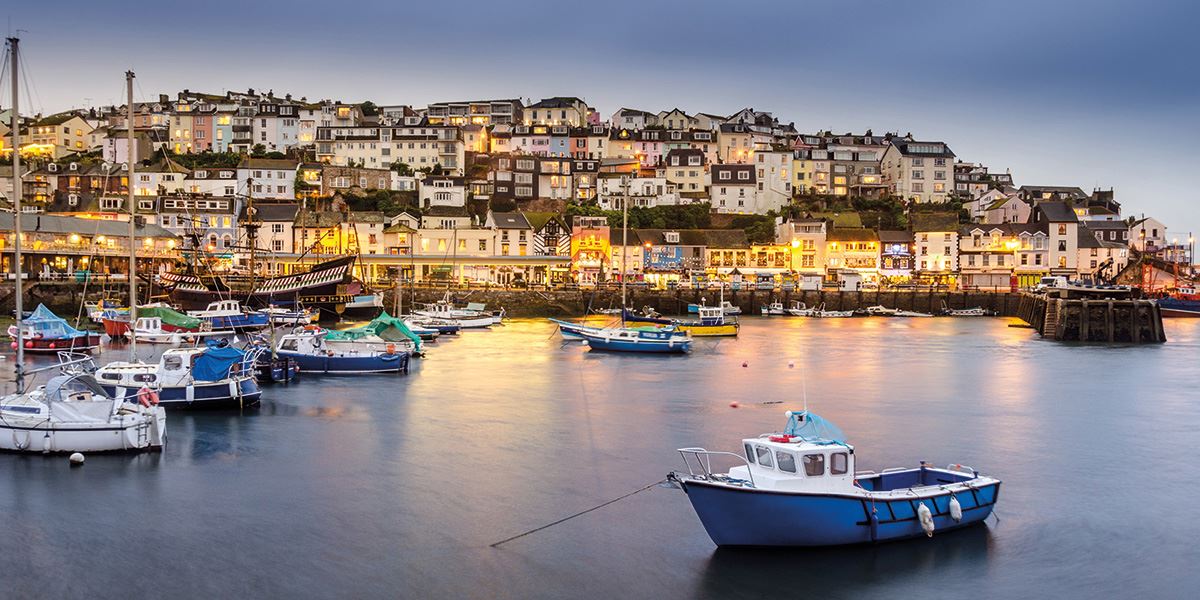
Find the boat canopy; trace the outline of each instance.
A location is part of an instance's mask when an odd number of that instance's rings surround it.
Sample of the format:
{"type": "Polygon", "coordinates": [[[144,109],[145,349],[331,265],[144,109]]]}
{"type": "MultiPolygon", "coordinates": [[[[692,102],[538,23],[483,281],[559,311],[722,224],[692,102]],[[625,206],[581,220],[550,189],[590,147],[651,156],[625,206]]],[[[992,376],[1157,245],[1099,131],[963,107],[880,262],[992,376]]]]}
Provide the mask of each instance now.
{"type": "Polygon", "coordinates": [[[70,326],[65,319],[59,317],[42,304],[39,304],[29,317],[25,318],[22,323],[30,328],[35,334],[39,334],[45,338],[71,338],[85,335],[85,333],[70,326]]]}
{"type": "Polygon", "coordinates": [[[844,433],[833,423],[815,414],[803,410],[801,411],[787,411],[788,422],[783,434],[799,437],[807,442],[817,444],[846,444],[844,433]]]}
{"type": "Polygon", "coordinates": [[[413,342],[417,351],[421,350],[421,339],[407,327],[403,320],[392,316],[385,311],[366,325],[355,328],[343,330],[329,330],[324,338],[333,341],[354,341],[369,336],[375,336],[387,341],[395,342],[407,338],[413,342]]]}
{"type": "Polygon", "coordinates": [[[230,370],[233,365],[244,361],[246,354],[241,350],[230,345],[225,340],[210,340],[205,351],[196,357],[192,369],[192,377],[198,381],[218,381],[226,378],[229,374],[230,370]]]}
{"type": "Polygon", "coordinates": [[[84,374],[66,374],[53,377],[45,384],[45,393],[47,398],[56,401],[66,400],[74,394],[81,392],[87,392],[98,398],[107,398],[108,395],[93,376],[84,374]]]}
{"type": "Polygon", "coordinates": [[[154,317],[158,318],[165,324],[184,329],[194,330],[199,328],[202,322],[200,319],[183,314],[166,307],[142,307],[138,309],[138,317],[154,317]]]}

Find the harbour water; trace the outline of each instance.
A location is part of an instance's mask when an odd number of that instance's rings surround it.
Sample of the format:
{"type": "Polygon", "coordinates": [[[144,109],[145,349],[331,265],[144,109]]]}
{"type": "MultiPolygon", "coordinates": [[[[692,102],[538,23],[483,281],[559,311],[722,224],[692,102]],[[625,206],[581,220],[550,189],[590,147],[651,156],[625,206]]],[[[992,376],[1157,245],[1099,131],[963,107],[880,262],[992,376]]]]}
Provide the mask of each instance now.
{"type": "Polygon", "coordinates": [[[314,380],[265,389],[262,408],[238,413],[171,413],[164,452],[137,456],[89,456],[85,467],[72,469],[64,457],[0,455],[0,549],[4,597],[273,597],[658,598],[804,596],[831,598],[985,597],[996,598],[1193,597],[1199,584],[1195,545],[1200,526],[1190,509],[1200,492],[1194,452],[1200,444],[1200,320],[1168,320],[1165,345],[1122,347],[1071,345],[1043,340],[1003,319],[843,319],[745,318],[738,339],[698,340],[691,356],[606,355],[561,342],[551,324],[531,319],[433,344],[411,375],[314,380]],[[1004,480],[996,515],[983,527],[872,547],[785,551],[715,550],[681,491],[657,487],[494,549],[488,545],[635,490],[683,466],[675,449],[690,445],[737,451],[739,438],[782,428],[786,408],[800,408],[806,395],[809,408],[838,424],[856,447],[860,469],[963,462],[1004,480]]]}

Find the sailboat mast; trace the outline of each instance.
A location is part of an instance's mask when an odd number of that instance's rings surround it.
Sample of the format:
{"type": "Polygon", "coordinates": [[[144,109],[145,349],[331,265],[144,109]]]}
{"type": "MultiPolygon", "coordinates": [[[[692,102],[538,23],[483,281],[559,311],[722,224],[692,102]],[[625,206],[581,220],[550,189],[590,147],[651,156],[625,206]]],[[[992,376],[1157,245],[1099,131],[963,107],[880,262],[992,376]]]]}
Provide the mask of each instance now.
{"type": "Polygon", "coordinates": [[[127,148],[129,212],[130,216],[129,225],[129,300],[130,304],[128,332],[130,340],[130,348],[131,360],[136,360],[137,341],[134,330],[137,318],[136,244],[135,234],[136,220],[135,172],[136,154],[134,148],[134,116],[133,93],[133,80],[135,76],[133,71],[126,71],[127,108],[127,148]]]}
{"type": "Polygon", "coordinates": [[[15,376],[18,395],[24,392],[24,342],[22,338],[23,304],[22,258],[21,245],[21,220],[22,180],[20,170],[20,128],[18,104],[19,100],[18,87],[19,83],[18,66],[19,38],[12,37],[7,40],[9,44],[11,64],[10,68],[12,97],[11,118],[13,173],[14,262],[15,280],[16,347],[17,359],[15,376]]]}
{"type": "Polygon", "coordinates": [[[629,195],[628,191],[629,183],[629,178],[627,177],[622,180],[623,194],[622,206],[623,204],[622,236],[621,285],[621,321],[623,327],[625,320],[626,298],[626,284],[627,274],[626,263],[627,257],[628,209],[629,195]]]}

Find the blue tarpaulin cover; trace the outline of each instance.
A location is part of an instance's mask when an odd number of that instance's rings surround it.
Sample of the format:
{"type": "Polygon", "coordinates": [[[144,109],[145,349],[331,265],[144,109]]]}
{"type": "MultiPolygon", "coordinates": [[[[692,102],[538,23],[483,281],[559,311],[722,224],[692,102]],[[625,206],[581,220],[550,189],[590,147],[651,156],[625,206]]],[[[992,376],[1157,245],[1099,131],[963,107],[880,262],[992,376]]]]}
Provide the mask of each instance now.
{"type": "Polygon", "coordinates": [[[42,304],[39,304],[29,317],[23,319],[23,324],[27,325],[34,333],[48,339],[73,338],[86,334],[70,326],[67,321],[56,315],[42,304]]]}
{"type": "Polygon", "coordinates": [[[198,381],[218,381],[227,377],[230,369],[233,365],[242,362],[245,355],[240,349],[231,346],[210,342],[206,351],[195,359],[192,374],[194,379],[198,381]]]}
{"type": "Polygon", "coordinates": [[[798,436],[808,442],[818,444],[845,444],[845,437],[843,432],[833,423],[807,411],[789,411],[787,426],[783,432],[788,435],[798,436]]]}

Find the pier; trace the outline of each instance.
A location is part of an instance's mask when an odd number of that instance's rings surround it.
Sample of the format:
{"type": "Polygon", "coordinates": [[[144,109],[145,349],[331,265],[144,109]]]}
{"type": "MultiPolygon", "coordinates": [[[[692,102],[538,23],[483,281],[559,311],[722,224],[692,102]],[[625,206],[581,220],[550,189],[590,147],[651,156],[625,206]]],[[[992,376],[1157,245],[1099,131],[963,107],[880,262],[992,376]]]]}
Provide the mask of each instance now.
{"type": "Polygon", "coordinates": [[[1162,343],[1166,341],[1160,308],[1155,301],[1136,298],[1127,290],[1099,290],[1093,291],[1073,290],[1049,294],[1023,293],[1020,298],[1017,316],[1028,323],[1043,336],[1059,341],[1144,344],[1142,343],[1162,343]]]}

